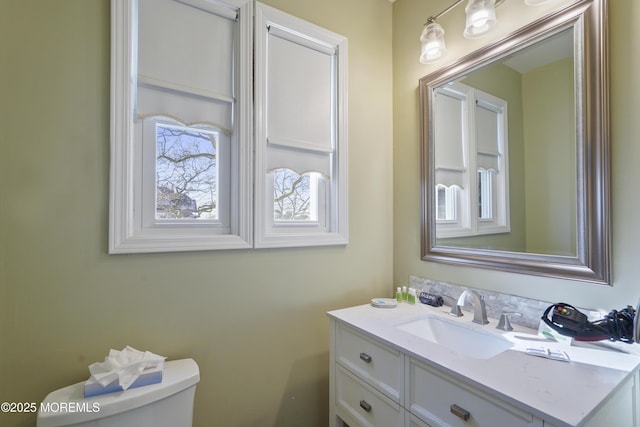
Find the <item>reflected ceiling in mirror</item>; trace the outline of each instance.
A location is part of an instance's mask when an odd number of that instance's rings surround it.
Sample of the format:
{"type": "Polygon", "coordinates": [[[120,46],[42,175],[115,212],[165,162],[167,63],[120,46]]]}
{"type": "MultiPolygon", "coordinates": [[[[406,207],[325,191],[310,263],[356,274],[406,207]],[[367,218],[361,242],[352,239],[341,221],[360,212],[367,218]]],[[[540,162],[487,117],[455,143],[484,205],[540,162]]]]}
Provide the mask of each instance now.
{"type": "Polygon", "coordinates": [[[610,283],[609,258],[608,73],[605,0],[580,0],[531,24],[499,41],[425,77],[420,80],[423,158],[423,206],[422,259],[427,260],[603,283],[610,283]]]}

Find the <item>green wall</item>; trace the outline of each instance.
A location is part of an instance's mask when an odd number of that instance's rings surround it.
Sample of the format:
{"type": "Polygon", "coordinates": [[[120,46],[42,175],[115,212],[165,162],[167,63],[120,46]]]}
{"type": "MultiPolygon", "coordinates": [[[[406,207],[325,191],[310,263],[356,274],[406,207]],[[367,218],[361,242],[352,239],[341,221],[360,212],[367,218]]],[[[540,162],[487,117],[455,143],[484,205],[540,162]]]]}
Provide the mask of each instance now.
{"type": "Polygon", "coordinates": [[[527,160],[525,164],[526,224],[526,252],[576,256],[576,221],[577,189],[576,184],[575,115],[573,67],[573,58],[567,58],[525,73],[522,80],[523,91],[526,102],[523,107],[524,116],[525,156],[527,160]]]}
{"type": "MultiPolygon", "coordinates": [[[[200,366],[201,380],[196,393],[194,426],[301,426],[327,426],[328,419],[329,335],[325,311],[368,302],[373,297],[389,294],[392,273],[392,5],[385,0],[270,0],[266,3],[349,37],[349,90],[350,244],[345,247],[122,255],[107,255],[109,154],[110,4],[109,0],[2,0],[0,7],[0,148],[0,401],[40,402],[50,391],[88,378],[88,364],[102,360],[110,348],[120,349],[127,345],[174,358],[193,357],[200,366]]],[[[35,426],[35,415],[0,414],[0,426],[35,426]]]]}

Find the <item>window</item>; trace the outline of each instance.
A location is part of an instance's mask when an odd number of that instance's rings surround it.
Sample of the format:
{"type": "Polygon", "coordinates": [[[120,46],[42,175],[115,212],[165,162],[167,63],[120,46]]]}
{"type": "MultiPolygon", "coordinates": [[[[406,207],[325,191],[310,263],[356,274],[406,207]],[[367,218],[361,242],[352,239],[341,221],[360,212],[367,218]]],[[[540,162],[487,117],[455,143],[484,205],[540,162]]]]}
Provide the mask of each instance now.
{"type": "Polygon", "coordinates": [[[178,251],[337,244],[347,244],[346,38],[261,4],[256,3],[255,27],[257,32],[254,56],[254,2],[249,0],[112,0],[112,53],[110,211],[109,253],[178,251]],[[254,104],[254,73],[256,85],[254,104]]]}
{"type": "Polygon", "coordinates": [[[251,74],[252,4],[249,0],[212,1],[202,0],[125,0],[112,2],[112,94],[110,230],[109,253],[176,251],[252,247],[251,212],[252,197],[251,142],[252,124],[251,111],[252,81],[243,77],[251,74]]]}
{"type": "Polygon", "coordinates": [[[437,183],[436,188],[436,203],[437,221],[441,222],[454,222],[458,220],[457,207],[459,203],[458,191],[459,187],[455,185],[450,187],[448,187],[437,183]]]}
{"type": "Polygon", "coordinates": [[[478,169],[478,217],[480,221],[494,220],[495,203],[496,201],[494,195],[495,171],[491,170],[478,169]]]}
{"type": "Polygon", "coordinates": [[[220,149],[222,133],[216,129],[196,128],[155,122],[155,168],[156,172],[155,191],[155,221],[181,220],[208,221],[216,221],[220,218],[218,193],[219,183],[219,168],[217,159],[220,149]]]}
{"type": "Polygon", "coordinates": [[[256,12],[256,120],[255,197],[255,247],[328,245],[347,243],[347,188],[346,75],[346,39],[265,5],[257,3],[256,12]]]}
{"type": "Polygon", "coordinates": [[[436,113],[435,118],[435,195],[437,238],[443,238],[509,232],[508,174],[507,107],[506,101],[460,83],[455,83],[439,89],[435,92],[436,113]]]}
{"type": "Polygon", "coordinates": [[[287,169],[279,169],[270,173],[273,175],[274,203],[274,221],[281,223],[296,221],[300,223],[317,223],[319,218],[320,204],[319,200],[325,192],[320,193],[320,186],[324,187],[325,183],[319,180],[324,180],[320,174],[312,172],[299,175],[294,171],[287,169]]]}

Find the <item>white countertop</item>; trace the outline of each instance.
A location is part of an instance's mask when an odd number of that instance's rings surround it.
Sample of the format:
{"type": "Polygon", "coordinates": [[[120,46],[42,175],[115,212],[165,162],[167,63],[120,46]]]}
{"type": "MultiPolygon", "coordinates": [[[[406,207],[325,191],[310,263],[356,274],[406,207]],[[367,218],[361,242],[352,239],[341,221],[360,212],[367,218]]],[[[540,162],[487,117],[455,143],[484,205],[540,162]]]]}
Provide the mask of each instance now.
{"type": "Polygon", "coordinates": [[[575,427],[581,425],[606,402],[616,389],[640,367],[640,357],[611,350],[576,347],[565,344],[521,339],[515,337],[529,337],[535,339],[535,331],[514,325],[514,331],[505,333],[495,328],[497,321],[489,318],[490,324],[482,326],[471,323],[473,314],[466,310],[461,318],[448,317],[449,306],[435,308],[420,304],[401,303],[395,308],[375,308],[369,304],[328,312],[329,316],[383,341],[389,345],[413,356],[422,362],[437,368],[454,377],[468,382],[494,396],[561,427],[575,427]],[[447,348],[399,329],[395,325],[430,314],[444,317],[452,321],[466,323],[467,327],[480,328],[488,332],[501,333],[515,344],[513,348],[488,359],[479,359],[467,357],[447,348]],[[523,352],[524,348],[541,346],[564,349],[571,359],[570,363],[527,355],[523,352]]]}

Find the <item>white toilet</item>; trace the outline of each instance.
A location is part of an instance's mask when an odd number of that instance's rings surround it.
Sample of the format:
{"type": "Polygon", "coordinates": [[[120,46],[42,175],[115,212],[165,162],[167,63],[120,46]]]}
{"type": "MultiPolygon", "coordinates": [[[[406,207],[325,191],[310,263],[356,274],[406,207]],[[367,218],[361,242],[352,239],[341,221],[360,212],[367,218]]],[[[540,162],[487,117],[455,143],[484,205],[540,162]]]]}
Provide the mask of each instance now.
{"type": "Polygon", "coordinates": [[[86,427],[192,427],[193,405],[196,385],[199,381],[199,367],[192,358],[165,362],[162,383],[155,384],[88,398],[84,398],[84,383],[75,384],[52,392],[42,402],[37,418],[37,427],[59,427],[63,426],[86,427]]]}

